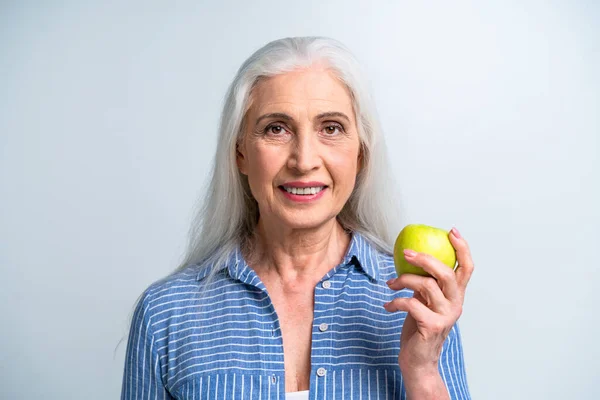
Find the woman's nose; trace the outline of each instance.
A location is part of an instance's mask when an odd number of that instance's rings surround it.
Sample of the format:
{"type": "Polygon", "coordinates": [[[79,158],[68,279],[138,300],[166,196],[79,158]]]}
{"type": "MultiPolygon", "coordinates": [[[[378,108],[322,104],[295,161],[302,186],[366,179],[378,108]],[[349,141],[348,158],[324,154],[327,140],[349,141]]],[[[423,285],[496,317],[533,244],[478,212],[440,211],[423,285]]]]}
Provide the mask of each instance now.
{"type": "Polygon", "coordinates": [[[319,152],[318,134],[311,129],[298,133],[295,137],[294,144],[293,142],[290,157],[288,164],[289,167],[296,170],[301,173],[305,173],[318,168],[321,164],[321,158],[319,152]]]}

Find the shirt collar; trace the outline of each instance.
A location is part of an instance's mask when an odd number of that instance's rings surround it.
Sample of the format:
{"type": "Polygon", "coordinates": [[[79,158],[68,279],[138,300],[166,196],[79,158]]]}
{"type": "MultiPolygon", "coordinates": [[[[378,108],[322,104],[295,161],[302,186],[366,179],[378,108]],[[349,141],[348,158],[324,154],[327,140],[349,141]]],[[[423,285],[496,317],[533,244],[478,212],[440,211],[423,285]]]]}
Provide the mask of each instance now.
{"type": "MultiPolygon", "coordinates": [[[[377,281],[378,277],[378,252],[359,232],[353,232],[349,247],[342,261],[341,265],[352,265],[369,277],[372,281],[377,281]]],[[[251,283],[254,278],[253,270],[248,266],[243,257],[239,244],[230,254],[225,264],[219,267],[217,272],[227,270],[229,276],[246,283],[251,283]]],[[[196,280],[200,280],[209,275],[211,269],[208,265],[200,268],[196,280]]]]}
{"type": "Polygon", "coordinates": [[[353,232],[352,238],[348,250],[344,259],[344,264],[351,263],[359,270],[366,274],[371,280],[378,281],[379,263],[378,252],[364,236],[357,232],[353,232]]]}

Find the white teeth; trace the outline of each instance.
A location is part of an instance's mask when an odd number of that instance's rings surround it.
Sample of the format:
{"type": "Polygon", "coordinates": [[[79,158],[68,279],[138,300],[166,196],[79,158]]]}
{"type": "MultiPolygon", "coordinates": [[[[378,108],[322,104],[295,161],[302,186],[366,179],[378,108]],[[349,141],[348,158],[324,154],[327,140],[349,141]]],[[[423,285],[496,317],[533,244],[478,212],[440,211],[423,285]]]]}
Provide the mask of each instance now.
{"type": "Polygon", "coordinates": [[[298,195],[313,195],[318,193],[325,188],[323,187],[316,187],[298,188],[292,187],[292,188],[283,186],[285,187],[283,188],[289,193],[290,193],[298,195]]]}

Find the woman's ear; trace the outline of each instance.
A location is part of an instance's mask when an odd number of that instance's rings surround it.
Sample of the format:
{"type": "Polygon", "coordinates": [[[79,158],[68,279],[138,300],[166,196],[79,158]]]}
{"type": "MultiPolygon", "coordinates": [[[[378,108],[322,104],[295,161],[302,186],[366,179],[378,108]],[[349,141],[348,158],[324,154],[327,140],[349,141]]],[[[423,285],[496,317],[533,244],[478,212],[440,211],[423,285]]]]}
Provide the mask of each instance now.
{"type": "Polygon", "coordinates": [[[357,176],[362,170],[364,161],[364,155],[363,157],[364,151],[363,147],[361,144],[357,160],[357,168],[356,172],[357,176]]]}
{"type": "Polygon", "coordinates": [[[246,161],[247,161],[245,156],[243,147],[243,143],[238,142],[236,145],[236,163],[240,172],[245,175],[247,175],[247,168],[246,161]]]}

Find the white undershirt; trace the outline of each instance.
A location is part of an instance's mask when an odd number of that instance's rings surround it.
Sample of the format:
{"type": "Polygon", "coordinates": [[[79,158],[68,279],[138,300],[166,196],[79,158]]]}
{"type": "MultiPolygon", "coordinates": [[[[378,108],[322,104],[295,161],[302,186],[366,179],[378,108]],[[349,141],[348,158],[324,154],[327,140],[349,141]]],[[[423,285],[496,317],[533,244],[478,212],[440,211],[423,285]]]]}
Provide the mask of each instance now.
{"type": "Polygon", "coordinates": [[[288,400],[308,400],[309,396],[309,391],[307,390],[305,391],[291,392],[287,392],[285,395],[285,399],[288,400]]]}

